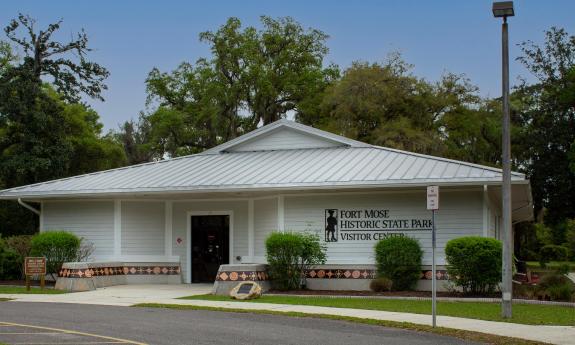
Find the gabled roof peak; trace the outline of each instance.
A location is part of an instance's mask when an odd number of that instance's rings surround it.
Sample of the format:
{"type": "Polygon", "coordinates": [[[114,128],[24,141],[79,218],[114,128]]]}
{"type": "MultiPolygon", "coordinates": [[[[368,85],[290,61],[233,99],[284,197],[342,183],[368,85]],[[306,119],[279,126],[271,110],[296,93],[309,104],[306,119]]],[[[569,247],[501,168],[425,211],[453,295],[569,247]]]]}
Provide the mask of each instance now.
{"type": "Polygon", "coordinates": [[[282,119],[259,128],[204,152],[210,154],[239,151],[259,151],[314,148],[341,147],[370,147],[370,145],[338,135],[301,124],[286,119],[282,119]]]}

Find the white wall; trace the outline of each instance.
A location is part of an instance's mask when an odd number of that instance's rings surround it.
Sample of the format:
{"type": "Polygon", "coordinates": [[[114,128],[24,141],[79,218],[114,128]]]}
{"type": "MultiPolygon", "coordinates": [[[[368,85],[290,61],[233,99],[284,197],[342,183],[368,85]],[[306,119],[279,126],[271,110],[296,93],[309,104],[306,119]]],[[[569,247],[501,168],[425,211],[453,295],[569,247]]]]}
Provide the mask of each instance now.
{"type": "MultiPolygon", "coordinates": [[[[326,209],[386,209],[390,211],[390,219],[431,219],[431,212],[426,210],[426,195],[424,190],[418,192],[361,194],[285,197],[285,229],[295,231],[306,231],[315,232],[323,239],[325,226],[324,213],[326,209]]],[[[471,235],[482,236],[483,226],[483,205],[482,192],[456,192],[446,191],[441,193],[440,204],[440,209],[437,213],[437,264],[444,264],[444,247],[449,240],[457,237],[471,235]]],[[[343,241],[340,234],[339,242],[327,243],[328,253],[327,264],[370,264],[374,263],[373,249],[376,241],[351,240],[343,241]]],[[[418,239],[424,251],[423,264],[431,264],[431,231],[414,231],[407,234],[412,237],[418,239]]]]}
{"type": "MultiPolygon", "coordinates": [[[[231,200],[172,201],[172,218],[165,215],[165,203],[161,201],[121,201],[121,253],[125,261],[134,256],[141,260],[146,256],[160,260],[169,258],[170,253],[165,253],[165,239],[170,238],[168,220],[171,220],[172,235],[167,247],[172,247],[172,255],[180,260],[185,280],[188,276],[188,235],[189,229],[188,212],[232,211],[233,215],[230,237],[232,241],[230,263],[265,262],[265,240],[270,233],[284,227],[286,231],[306,231],[317,232],[323,240],[325,225],[325,209],[389,209],[391,219],[431,219],[431,213],[425,209],[425,190],[414,192],[400,192],[309,194],[295,196],[283,195],[283,224],[278,224],[282,218],[282,210],[279,196],[253,200],[253,257],[250,256],[248,239],[250,231],[249,201],[245,199],[231,200]],[[241,256],[242,260],[238,261],[235,256],[241,256]]],[[[96,245],[95,260],[109,260],[114,258],[114,201],[87,201],[53,202],[43,202],[43,230],[62,229],[71,231],[91,241],[96,245]]],[[[483,190],[471,191],[441,191],[440,209],[437,213],[438,247],[438,264],[444,264],[443,250],[448,240],[462,236],[483,234],[484,220],[483,190]]],[[[328,264],[370,264],[374,262],[373,251],[375,240],[343,240],[340,234],[340,241],[328,244],[328,264]]],[[[425,252],[423,263],[430,264],[431,231],[416,231],[408,233],[419,240],[425,252]]],[[[495,218],[494,211],[488,207],[489,234],[491,236],[495,218]]]]}
{"type": "Polygon", "coordinates": [[[265,240],[270,233],[274,231],[278,231],[278,197],[273,198],[259,199],[254,201],[254,254],[257,259],[255,261],[263,262],[265,255],[265,240]]]}
{"type": "Polygon", "coordinates": [[[165,221],[165,206],[164,202],[147,201],[123,201],[121,207],[121,236],[122,240],[121,251],[121,255],[164,255],[165,221]]]}
{"type": "Polygon", "coordinates": [[[92,256],[92,260],[107,259],[113,256],[114,252],[114,204],[110,201],[72,201],[68,202],[52,201],[52,202],[42,202],[42,231],[59,230],[64,230],[69,231],[91,242],[95,245],[95,250],[92,256]]]}

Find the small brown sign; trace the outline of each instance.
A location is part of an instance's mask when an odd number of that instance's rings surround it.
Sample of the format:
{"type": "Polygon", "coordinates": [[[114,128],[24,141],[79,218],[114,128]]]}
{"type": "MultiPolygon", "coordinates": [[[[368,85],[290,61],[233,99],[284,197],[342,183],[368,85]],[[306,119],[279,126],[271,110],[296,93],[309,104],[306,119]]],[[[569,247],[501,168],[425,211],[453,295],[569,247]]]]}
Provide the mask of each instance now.
{"type": "Polygon", "coordinates": [[[25,275],[45,275],[46,273],[46,258],[44,257],[26,257],[25,260],[25,275]]]}

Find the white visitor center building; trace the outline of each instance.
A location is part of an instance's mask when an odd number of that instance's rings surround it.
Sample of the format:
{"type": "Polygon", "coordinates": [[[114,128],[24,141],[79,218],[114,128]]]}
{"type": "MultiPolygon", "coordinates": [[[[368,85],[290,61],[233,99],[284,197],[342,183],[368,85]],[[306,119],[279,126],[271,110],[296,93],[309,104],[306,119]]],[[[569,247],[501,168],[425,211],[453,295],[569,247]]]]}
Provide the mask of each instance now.
{"type": "MultiPolygon", "coordinates": [[[[59,277],[68,280],[102,277],[101,284],[147,282],[170,283],[265,281],[265,238],[275,230],[317,233],[327,246],[327,263],[306,272],[309,289],[368,289],[370,280],[375,277],[374,246],[377,241],[388,236],[410,236],[418,239],[424,252],[420,289],[429,289],[431,276],[431,212],[426,209],[426,186],[440,185],[440,206],[436,220],[438,244],[437,257],[439,279],[445,279],[444,247],[450,239],[470,235],[500,238],[501,169],[370,145],[290,121],[281,119],[202,153],[24,186],[1,191],[0,199],[18,200],[30,208],[30,202],[39,203],[40,231],[63,230],[73,232],[96,246],[90,264],[66,265],[59,277]]],[[[533,213],[530,185],[523,174],[512,172],[512,197],[513,223],[530,219],[533,213]]]]}

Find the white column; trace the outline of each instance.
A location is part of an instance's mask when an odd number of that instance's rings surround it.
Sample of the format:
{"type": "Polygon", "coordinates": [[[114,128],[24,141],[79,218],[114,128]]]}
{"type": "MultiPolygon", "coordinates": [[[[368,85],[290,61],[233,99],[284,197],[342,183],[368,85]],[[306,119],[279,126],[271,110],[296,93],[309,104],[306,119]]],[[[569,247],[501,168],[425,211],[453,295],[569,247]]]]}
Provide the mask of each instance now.
{"type": "Polygon", "coordinates": [[[172,257],[172,238],[173,230],[172,223],[173,215],[172,208],[173,210],[173,205],[172,201],[165,201],[165,236],[164,240],[165,244],[164,252],[166,257],[172,257]]]}
{"type": "Polygon", "coordinates": [[[488,194],[487,185],[484,185],[483,188],[482,201],[483,199],[483,209],[482,207],[483,215],[483,237],[489,237],[490,217],[489,211],[490,212],[488,205],[489,206],[488,194]]]}
{"type": "Polygon", "coordinates": [[[44,227],[44,202],[40,202],[40,207],[39,224],[39,232],[41,232],[45,230],[44,227]]]}
{"type": "Polygon", "coordinates": [[[255,252],[255,248],[254,225],[254,200],[249,198],[248,203],[248,254],[250,263],[254,261],[255,252]]]}
{"type": "Polygon", "coordinates": [[[278,231],[282,232],[285,231],[285,219],[284,200],[284,196],[279,194],[278,199],[278,214],[277,218],[278,224],[278,231]]]}
{"type": "Polygon", "coordinates": [[[114,257],[119,261],[122,254],[122,250],[121,219],[121,200],[114,200],[114,257]]]}

